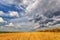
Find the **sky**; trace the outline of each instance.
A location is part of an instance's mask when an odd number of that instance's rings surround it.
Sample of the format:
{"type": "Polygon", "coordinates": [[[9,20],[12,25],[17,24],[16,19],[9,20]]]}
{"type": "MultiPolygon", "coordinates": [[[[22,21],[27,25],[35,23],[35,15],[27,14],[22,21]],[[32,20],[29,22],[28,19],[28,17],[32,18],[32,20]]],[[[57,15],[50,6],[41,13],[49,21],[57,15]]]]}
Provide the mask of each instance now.
{"type": "Polygon", "coordinates": [[[11,1],[7,0],[0,0],[0,31],[23,31],[23,32],[27,31],[27,32],[31,31],[35,31],[48,29],[52,29],[58,27],[56,28],[60,28],[59,25],[60,27],[60,0],[9,0],[11,1]]]}

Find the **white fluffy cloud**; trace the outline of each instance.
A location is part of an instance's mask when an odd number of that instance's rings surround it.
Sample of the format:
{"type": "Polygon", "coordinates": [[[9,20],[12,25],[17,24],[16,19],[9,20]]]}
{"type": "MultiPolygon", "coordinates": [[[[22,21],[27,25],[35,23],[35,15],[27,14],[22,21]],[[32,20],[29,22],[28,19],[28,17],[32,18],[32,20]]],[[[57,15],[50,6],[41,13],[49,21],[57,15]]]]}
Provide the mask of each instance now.
{"type": "Polygon", "coordinates": [[[6,26],[12,27],[10,26],[14,26],[14,24],[13,23],[10,23],[6,26]]]}
{"type": "Polygon", "coordinates": [[[26,4],[27,4],[27,0],[23,0],[23,3],[26,4]]]}
{"type": "Polygon", "coordinates": [[[11,22],[7,24],[6,24],[4,29],[6,29],[10,30],[15,28],[15,25],[11,22]]]}
{"type": "Polygon", "coordinates": [[[0,22],[5,22],[1,16],[0,18],[0,22]]]}
{"type": "Polygon", "coordinates": [[[16,16],[14,17],[19,17],[19,16],[18,12],[12,11],[11,12],[10,10],[9,15],[13,17],[16,16]]]}
{"type": "Polygon", "coordinates": [[[19,13],[15,11],[9,11],[9,13],[7,14],[2,11],[0,11],[0,16],[4,16],[11,17],[19,17],[19,13]]]}
{"type": "Polygon", "coordinates": [[[0,11],[0,15],[3,15],[5,13],[2,11],[0,11]]]}

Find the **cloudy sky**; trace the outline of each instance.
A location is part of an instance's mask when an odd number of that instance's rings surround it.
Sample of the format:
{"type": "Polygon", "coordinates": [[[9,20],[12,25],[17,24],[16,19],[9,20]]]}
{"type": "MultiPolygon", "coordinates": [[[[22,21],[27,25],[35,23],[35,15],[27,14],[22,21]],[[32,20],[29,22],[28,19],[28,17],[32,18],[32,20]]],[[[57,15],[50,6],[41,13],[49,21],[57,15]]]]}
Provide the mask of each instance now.
{"type": "Polygon", "coordinates": [[[46,29],[52,29],[56,27],[58,27],[59,29],[60,23],[60,0],[0,0],[0,31],[24,31],[22,32],[29,31],[35,31],[43,29],[45,30],[46,29]]]}

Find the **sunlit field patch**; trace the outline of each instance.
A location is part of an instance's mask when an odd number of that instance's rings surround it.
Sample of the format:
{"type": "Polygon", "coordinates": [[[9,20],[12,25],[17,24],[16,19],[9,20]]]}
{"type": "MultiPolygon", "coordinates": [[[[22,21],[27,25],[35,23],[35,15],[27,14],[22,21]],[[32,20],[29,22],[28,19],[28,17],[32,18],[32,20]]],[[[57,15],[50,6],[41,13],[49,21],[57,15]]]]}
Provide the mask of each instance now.
{"type": "Polygon", "coordinates": [[[60,40],[60,32],[20,32],[16,33],[6,33],[0,34],[0,40],[60,40]]]}

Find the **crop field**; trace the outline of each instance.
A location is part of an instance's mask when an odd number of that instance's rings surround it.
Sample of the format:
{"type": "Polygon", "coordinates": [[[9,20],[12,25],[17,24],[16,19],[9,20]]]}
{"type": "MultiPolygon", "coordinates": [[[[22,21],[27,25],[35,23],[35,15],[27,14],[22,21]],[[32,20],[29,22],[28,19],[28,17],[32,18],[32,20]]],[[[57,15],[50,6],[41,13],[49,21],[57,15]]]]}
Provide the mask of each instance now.
{"type": "Polygon", "coordinates": [[[1,33],[0,36],[0,40],[60,40],[60,32],[20,32],[16,33],[1,33]]]}

